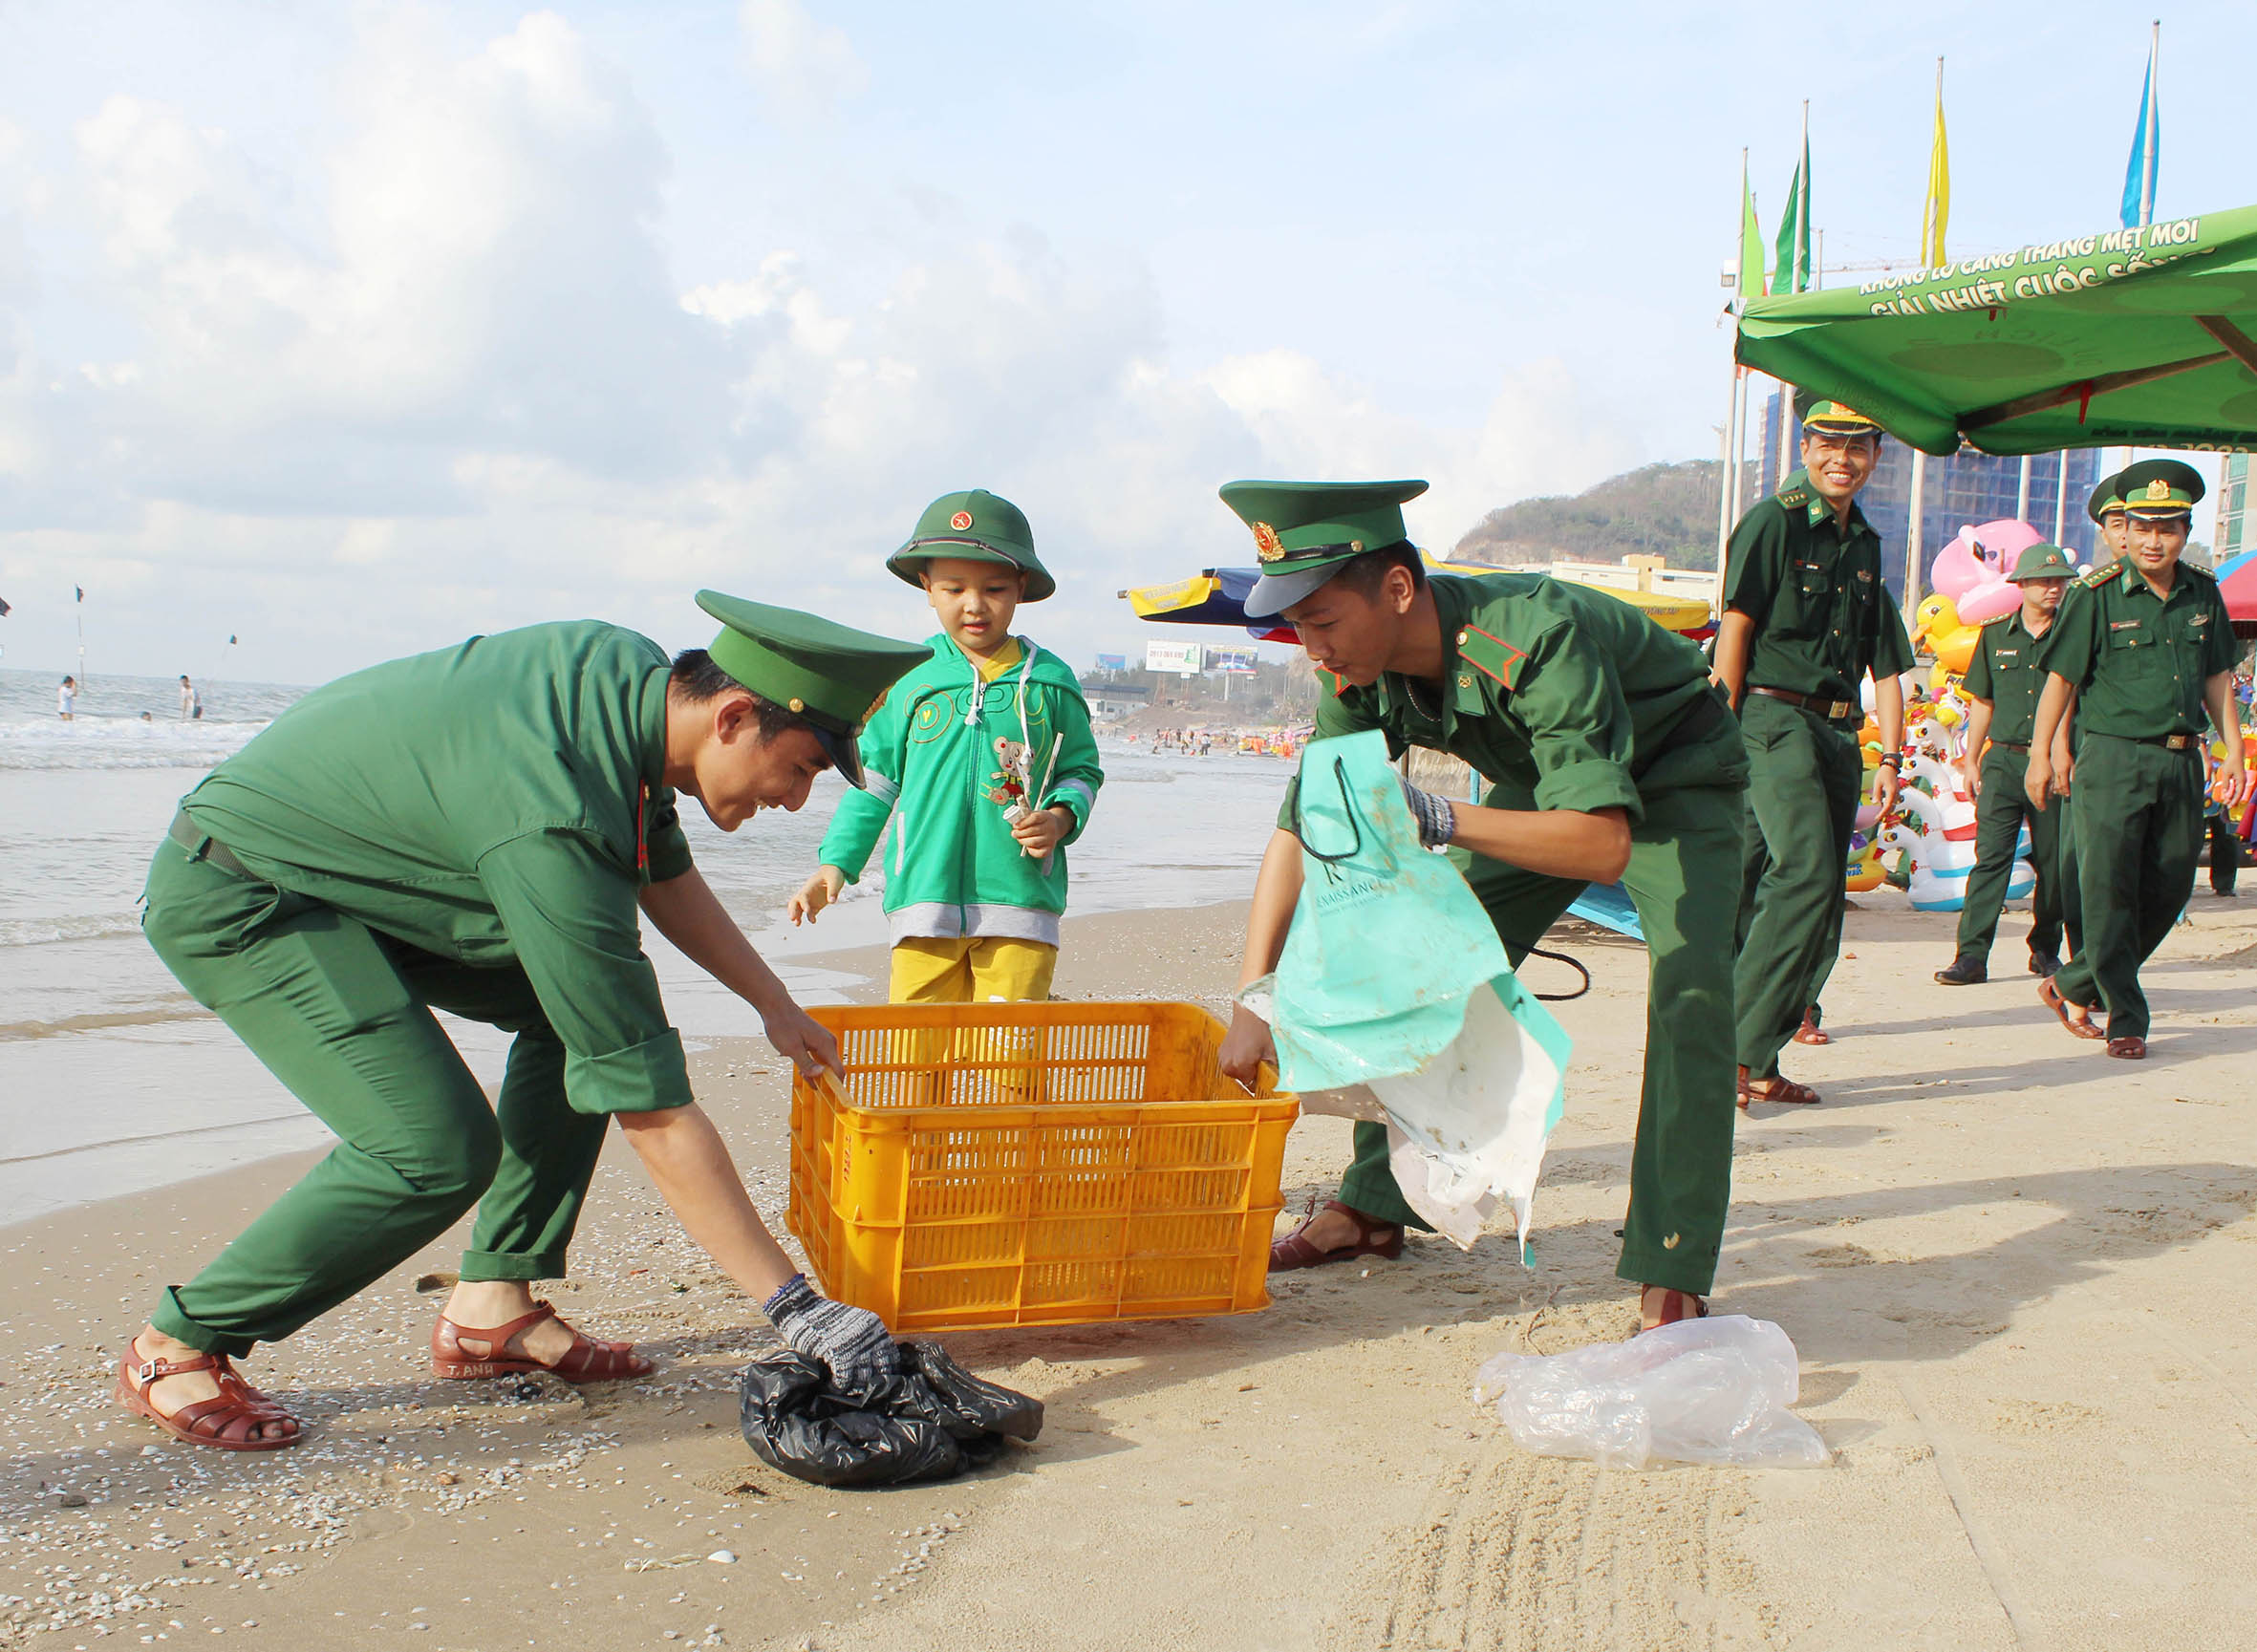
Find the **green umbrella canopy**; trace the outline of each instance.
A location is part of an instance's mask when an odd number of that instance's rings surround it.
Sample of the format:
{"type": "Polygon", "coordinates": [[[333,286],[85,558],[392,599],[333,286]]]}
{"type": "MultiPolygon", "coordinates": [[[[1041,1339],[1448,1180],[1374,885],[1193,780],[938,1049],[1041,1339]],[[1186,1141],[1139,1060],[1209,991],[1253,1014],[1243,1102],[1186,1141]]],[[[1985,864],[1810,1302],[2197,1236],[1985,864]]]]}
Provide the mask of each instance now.
{"type": "Polygon", "coordinates": [[[1896,437],[1931,454],[1947,456],[1965,440],[1987,453],[2015,455],[2110,445],[2202,449],[2257,447],[2257,206],[2073,238],[1848,287],[1752,301],[1739,325],[1737,361],[1869,413],[1896,437]]]}

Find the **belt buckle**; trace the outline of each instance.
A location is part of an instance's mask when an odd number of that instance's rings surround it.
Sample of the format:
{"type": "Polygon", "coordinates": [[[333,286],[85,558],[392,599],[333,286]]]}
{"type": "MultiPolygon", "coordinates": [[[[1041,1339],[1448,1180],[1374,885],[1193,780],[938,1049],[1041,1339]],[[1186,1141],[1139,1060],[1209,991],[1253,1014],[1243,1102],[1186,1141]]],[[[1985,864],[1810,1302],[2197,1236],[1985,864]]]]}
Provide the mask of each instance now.
{"type": "Polygon", "coordinates": [[[2164,742],[2167,750],[2182,751],[2188,749],[2192,743],[2193,736],[2181,733],[2167,736],[2164,742]]]}
{"type": "Polygon", "coordinates": [[[1830,720],[1838,720],[1848,718],[1854,709],[1851,702],[1839,701],[1828,701],[1826,715],[1830,720]]]}

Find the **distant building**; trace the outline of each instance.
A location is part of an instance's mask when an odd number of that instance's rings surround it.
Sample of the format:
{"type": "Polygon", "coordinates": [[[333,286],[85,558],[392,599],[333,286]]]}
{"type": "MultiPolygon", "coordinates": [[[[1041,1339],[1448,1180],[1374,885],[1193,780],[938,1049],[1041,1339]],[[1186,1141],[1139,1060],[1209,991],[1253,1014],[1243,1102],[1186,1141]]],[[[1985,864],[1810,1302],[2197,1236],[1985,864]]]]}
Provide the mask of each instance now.
{"type": "Polygon", "coordinates": [[[2257,546],[2257,524],[2252,524],[2247,517],[2250,456],[2246,453],[2231,453],[2224,456],[2216,523],[2215,562],[2221,566],[2228,559],[2257,546]]]}
{"type": "MultiPolygon", "coordinates": [[[[2016,516],[2022,460],[1987,455],[1964,446],[1956,456],[1927,459],[1924,479],[1922,555],[1924,577],[1939,552],[1966,526],[2016,516]]],[[[1875,475],[1859,497],[1859,505],[1881,538],[1884,577],[1900,597],[1902,593],[1910,504],[1912,450],[1901,441],[1885,440],[1875,475]]],[[[2100,477],[2107,449],[2085,449],[2067,452],[2066,507],[2059,518],[2063,542],[2078,563],[2090,562],[2096,530],[2087,518],[2084,506],[2100,477]]],[[[2056,453],[2032,457],[2028,522],[2050,539],[2054,533],[2064,455],[2056,453]]],[[[1777,466],[1781,397],[1774,393],[1764,407],[1760,490],[1742,505],[1774,492],[1781,483],[1777,466]]],[[[1790,412],[1789,472],[1799,467],[1800,424],[1790,412]]]]}

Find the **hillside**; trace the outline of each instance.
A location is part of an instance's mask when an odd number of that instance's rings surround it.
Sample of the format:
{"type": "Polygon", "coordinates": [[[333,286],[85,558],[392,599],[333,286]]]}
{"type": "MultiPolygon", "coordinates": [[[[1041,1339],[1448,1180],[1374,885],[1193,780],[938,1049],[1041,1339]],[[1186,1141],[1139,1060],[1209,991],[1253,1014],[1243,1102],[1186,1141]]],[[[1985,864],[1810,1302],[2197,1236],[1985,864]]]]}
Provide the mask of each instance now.
{"type": "Polygon", "coordinates": [[[1713,569],[1721,465],[1715,461],[1652,464],[1607,480],[1579,495],[1527,500],[1491,511],[1452,547],[1451,559],[1509,567],[1560,559],[1611,563],[1630,554],[1662,554],[1673,568],[1713,569]]]}

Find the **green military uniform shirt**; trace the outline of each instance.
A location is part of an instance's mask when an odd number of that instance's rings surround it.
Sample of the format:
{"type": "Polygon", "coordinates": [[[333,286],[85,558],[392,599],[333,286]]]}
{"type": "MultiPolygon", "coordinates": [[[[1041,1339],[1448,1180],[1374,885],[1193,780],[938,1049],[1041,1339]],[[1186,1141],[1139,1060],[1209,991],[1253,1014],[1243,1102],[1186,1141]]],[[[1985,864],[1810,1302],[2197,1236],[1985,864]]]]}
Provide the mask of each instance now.
{"type": "Polygon", "coordinates": [[[662,784],[669,658],[654,641],[612,625],[582,622],[529,627],[375,667],[315,689],[200,783],[183,803],[190,817],[261,880],[322,903],[420,950],[470,965],[521,966],[566,1053],[565,1085],[572,1107],[590,1113],[657,1109],[691,1101],[682,1043],[666,1019],[654,969],[641,950],[637,891],[693,868],[671,789],[662,784]]]}
{"type": "Polygon", "coordinates": [[[1838,522],[1832,508],[1810,485],[1807,472],[1796,471],[1777,494],[1749,511],[1731,536],[1724,605],[1754,619],[1746,683],[1854,704],[1868,671],[1878,678],[1908,671],[1915,661],[1898,609],[1881,575],[1881,538],[1854,503],[1845,527],[1838,522]]]}
{"type": "MultiPolygon", "coordinates": [[[[1494,784],[1496,806],[1590,811],[1622,806],[1634,823],[1644,817],[1642,799],[1680,786],[1737,785],[1741,771],[1720,772],[1712,757],[1678,759],[1666,748],[1669,732],[1709,691],[1706,661],[1698,648],[1611,595],[1536,573],[1503,572],[1473,577],[1435,576],[1429,580],[1443,633],[1443,673],[1438,696],[1392,673],[1368,687],[1345,686],[1321,700],[1315,725],[1316,739],[1382,728],[1394,757],[1412,745],[1457,755],[1494,784]]],[[[1293,830],[1298,798],[1290,789],[1279,825],[1293,830]]]]}
{"type": "Polygon", "coordinates": [[[2083,731],[2139,740],[2202,730],[2204,720],[2203,692],[2208,677],[2231,669],[2237,651],[2230,619],[2213,574],[2181,561],[2168,598],[2159,598],[2129,557],[2072,584],[2049,637],[2047,668],[2079,689],[2077,723],[2083,731]]]}
{"type": "Polygon", "coordinates": [[[2038,701],[2048,676],[2049,644],[2060,630],[2057,618],[2041,638],[2029,632],[2020,610],[1985,625],[1963,681],[1966,694],[1989,702],[1993,707],[1988,739],[2000,744],[2026,746],[2031,742],[2038,701]]]}

